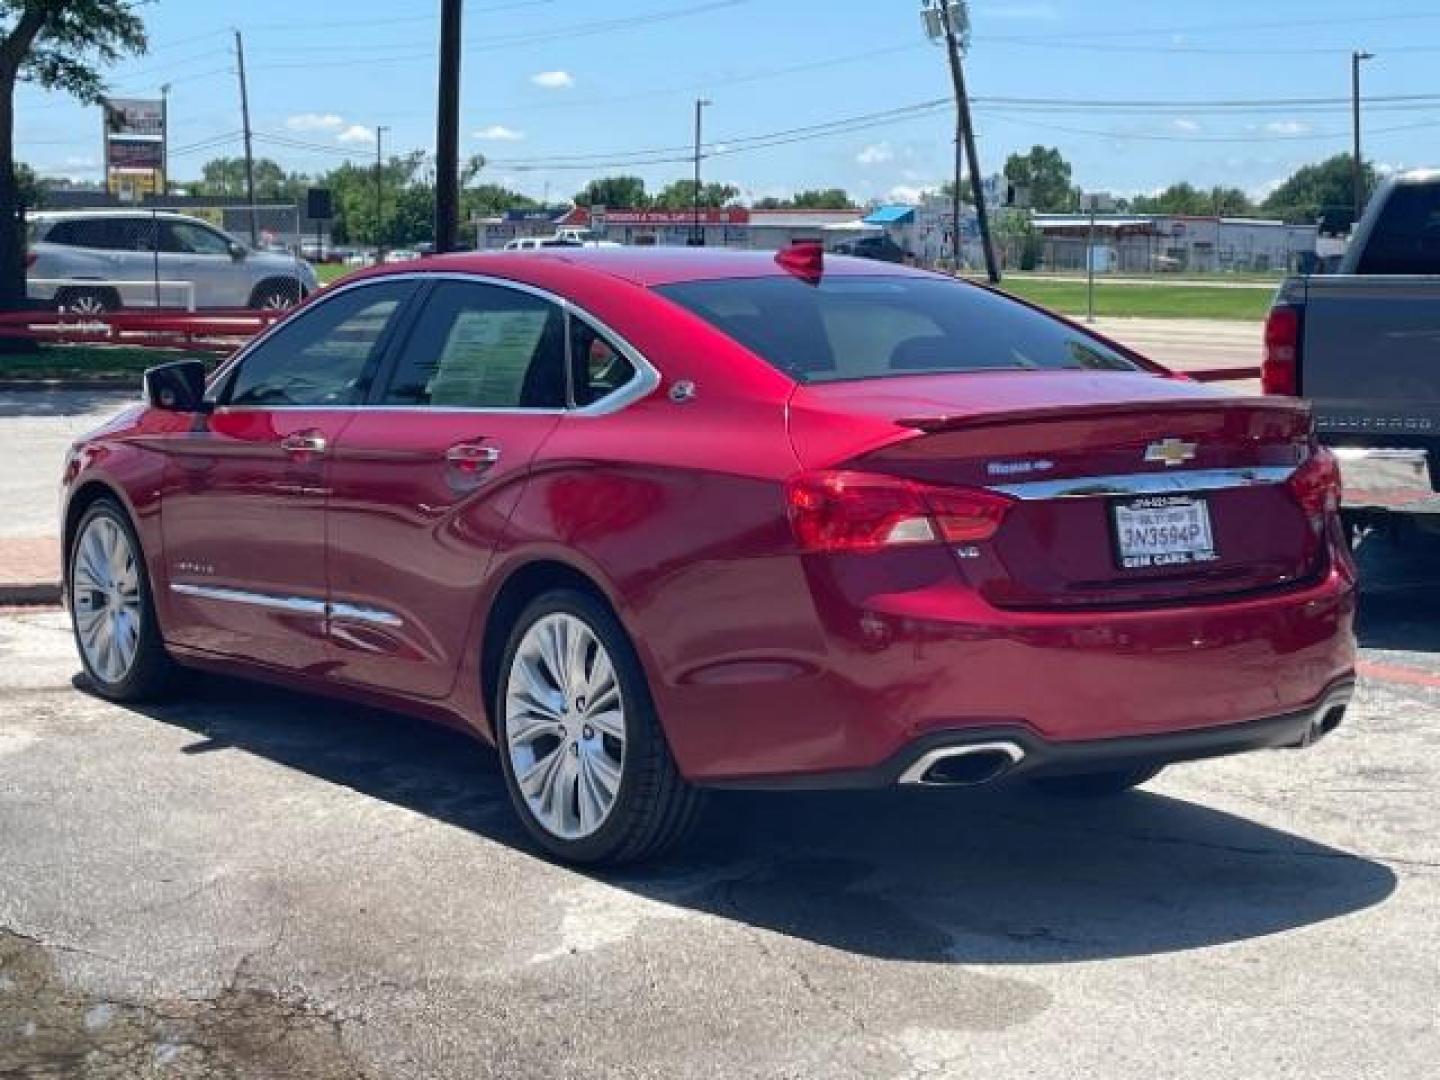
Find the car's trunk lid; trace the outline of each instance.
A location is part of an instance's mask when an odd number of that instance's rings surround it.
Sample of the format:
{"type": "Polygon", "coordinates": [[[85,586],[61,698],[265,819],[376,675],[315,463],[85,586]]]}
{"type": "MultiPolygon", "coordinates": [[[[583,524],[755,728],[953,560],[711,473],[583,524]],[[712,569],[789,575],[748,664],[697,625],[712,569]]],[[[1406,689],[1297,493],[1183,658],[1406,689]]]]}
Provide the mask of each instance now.
{"type": "Polygon", "coordinates": [[[1312,575],[1320,548],[1314,530],[1284,481],[1308,453],[1310,420],[1306,406],[1290,400],[1245,397],[1149,374],[1026,371],[810,385],[797,390],[791,405],[791,429],[797,453],[808,467],[864,469],[942,486],[980,487],[1005,493],[1016,499],[993,539],[956,550],[966,578],[997,606],[1033,609],[1146,604],[1279,588],[1312,575]]]}

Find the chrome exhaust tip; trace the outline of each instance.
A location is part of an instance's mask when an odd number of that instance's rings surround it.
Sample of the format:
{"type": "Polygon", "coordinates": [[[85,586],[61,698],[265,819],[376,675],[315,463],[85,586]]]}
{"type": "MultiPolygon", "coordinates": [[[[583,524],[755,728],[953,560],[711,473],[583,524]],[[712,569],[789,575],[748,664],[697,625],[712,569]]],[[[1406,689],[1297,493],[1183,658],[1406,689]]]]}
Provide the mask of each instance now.
{"type": "Polygon", "coordinates": [[[999,741],[960,746],[939,747],[922,755],[901,774],[898,783],[904,785],[941,786],[953,787],[982,785],[997,779],[1014,768],[1025,757],[1025,751],[1015,742],[999,741]]]}
{"type": "Polygon", "coordinates": [[[1311,713],[1305,736],[1299,744],[1302,749],[1311,746],[1325,736],[1333,732],[1342,723],[1349,704],[1353,697],[1353,688],[1348,686],[1337,690],[1328,695],[1311,713]]]}

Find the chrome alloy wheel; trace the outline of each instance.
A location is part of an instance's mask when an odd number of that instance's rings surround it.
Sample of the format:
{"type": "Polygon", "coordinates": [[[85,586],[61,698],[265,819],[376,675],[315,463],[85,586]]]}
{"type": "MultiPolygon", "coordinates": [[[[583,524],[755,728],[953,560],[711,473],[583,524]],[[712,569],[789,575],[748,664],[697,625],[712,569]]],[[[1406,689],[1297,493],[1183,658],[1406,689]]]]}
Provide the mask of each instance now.
{"type": "Polygon", "coordinates": [[[85,292],[79,294],[68,300],[64,305],[65,310],[74,314],[90,316],[104,315],[108,309],[103,299],[94,293],[85,292]]]}
{"type": "Polygon", "coordinates": [[[605,823],[616,804],[621,788],[626,737],[624,705],[615,668],[605,647],[587,623],[570,614],[556,613],[543,616],[528,628],[514,653],[504,701],[506,746],[517,785],[536,821],[554,837],[570,840],[591,836],[605,823]]]}
{"type": "Polygon", "coordinates": [[[90,670],[108,685],[123,681],[134,663],[141,637],[143,611],[136,555],[123,529],[112,517],[96,516],[89,522],[74,549],[71,588],[71,608],[84,657],[90,670]]]}

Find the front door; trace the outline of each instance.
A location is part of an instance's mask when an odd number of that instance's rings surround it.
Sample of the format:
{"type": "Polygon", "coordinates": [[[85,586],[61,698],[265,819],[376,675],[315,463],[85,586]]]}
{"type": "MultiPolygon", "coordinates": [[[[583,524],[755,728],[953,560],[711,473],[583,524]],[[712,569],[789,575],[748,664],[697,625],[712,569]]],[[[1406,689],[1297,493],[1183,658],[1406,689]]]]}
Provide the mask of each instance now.
{"type": "Polygon", "coordinates": [[[557,304],[533,293],[496,284],[442,279],[426,299],[373,407],[361,410],[340,437],[331,461],[329,529],[332,641],[338,679],[435,699],[453,687],[490,557],[506,528],[538,449],[558,424],[567,404],[565,314],[557,304]]]}
{"type": "Polygon", "coordinates": [[[216,408],[191,431],[171,438],[161,508],[167,582],[163,594],[168,638],[177,644],[220,654],[239,656],[282,668],[319,670],[327,655],[325,523],[333,450],[368,392],[388,338],[415,285],[407,280],[352,286],[298,314],[249,351],[216,385],[216,408]]]}
{"type": "MultiPolygon", "coordinates": [[[[194,304],[199,309],[244,306],[249,302],[248,274],[238,267],[230,249],[230,241],[221,234],[198,223],[162,218],[159,223],[157,260],[161,279],[169,281],[188,281],[194,284],[194,304]]],[[[171,288],[161,296],[164,306],[182,306],[184,295],[171,288]]]]}

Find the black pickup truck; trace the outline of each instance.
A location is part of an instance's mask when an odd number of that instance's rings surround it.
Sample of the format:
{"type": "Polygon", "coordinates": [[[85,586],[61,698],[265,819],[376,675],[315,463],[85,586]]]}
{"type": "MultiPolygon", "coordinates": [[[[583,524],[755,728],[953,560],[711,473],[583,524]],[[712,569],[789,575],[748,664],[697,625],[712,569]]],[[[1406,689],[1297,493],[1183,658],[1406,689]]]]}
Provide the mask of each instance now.
{"type": "Polygon", "coordinates": [[[1266,393],[1300,395],[1313,402],[1318,434],[1340,457],[1347,515],[1358,524],[1394,523],[1396,514],[1425,531],[1440,533],[1440,301],[1440,171],[1416,171],[1391,177],[1375,194],[1357,227],[1337,274],[1289,277],[1280,288],[1266,324],[1263,380],[1266,393]]]}

